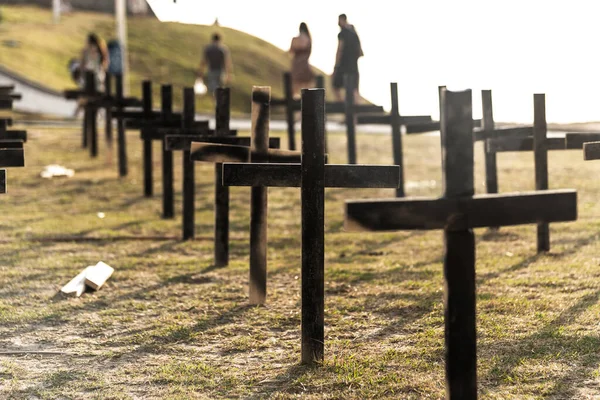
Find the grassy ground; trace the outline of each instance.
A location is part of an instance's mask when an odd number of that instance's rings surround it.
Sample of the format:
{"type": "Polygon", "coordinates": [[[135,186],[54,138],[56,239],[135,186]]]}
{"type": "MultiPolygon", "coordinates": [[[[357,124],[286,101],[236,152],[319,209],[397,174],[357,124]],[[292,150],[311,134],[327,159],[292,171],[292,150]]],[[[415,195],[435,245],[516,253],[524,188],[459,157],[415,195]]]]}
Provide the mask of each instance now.
{"type": "MultiPolygon", "coordinates": [[[[298,189],[269,189],[269,305],[255,308],[247,305],[249,190],[232,188],[232,265],[218,270],[212,266],[212,166],[197,165],[197,241],[183,243],[175,238],[180,234],[180,195],[177,191],[177,220],[160,220],[160,186],[154,199],[142,198],[139,134],[129,133],[131,172],[128,178],[117,179],[115,165],[107,165],[104,155],[92,161],[82,149],[76,129],[30,129],[31,140],[26,147],[26,168],[9,170],[9,194],[0,197],[5,213],[0,223],[0,341],[0,355],[0,398],[149,399],[228,398],[439,399],[444,397],[442,232],[350,233],[342,231],[344,199],[392,196],[392,190],[327,190],[326,195],[326,360],[317,370],[300,367],[300,214],[298,189]],[[80,299],[64,299],[56,295],[61,286],[84,267],[101,260],[113,266],[117,272],[99,292],[84,294],[80,299]],[[38,177],[43,165],[57,162],[77,170],[73,179],[44,180],[38,177]],[[65,235],[98,240],[52,240],[65,235]],[[57,354],[24,354],[19,351],[51,351],[57,354]],[[141,240],[150,236],[162,236],[162,240],[141,240]]],[[[598,163],[582,161],[581,151],[550,153],[550,187],[579,189],[579,221],[551,226],[552,251],[545,255],[535,255],[535,226],[504,228],[499,233],[477,230],[478,336],[480,398],[485,399],[588,399],[600,397],[600,296],[599,237],[600,219],[598,163]]],[[[439,138],[417,136],[405,138],[406,175],[411,196],[441,194],[439,138]]],[[[530,190],[534,184],[531,154],[505,154],[499,158],[501,191],[530,190]]],[[[359,135],[359,162],[388,163],[392,160],[388,135],[359,135]]],[[[331,162],[344,162],[344,135],[332,134],[329,139],[331,162]]],[[[482,150],[477,146],[477,190],[483,193],[482,150]]],[[[181,188],[178,154],[176,189],[181,188]]]]}
{"type": "MultiPolygon", "coordinates": [[[[152,17],[129,18],[128,23],[132,95],[141,96],[141,80],[150,79],[156,83],[154,89],[156,98],[160,98],[159,85],[163,83],[173,84],[176,105],[180,104],[182,88],[193,86],[202,48],[208,43],[213,32],[220,32],[232,55],[234,74],[232,84],[232,110],[239,112],[249,112],[249,101],[252,85],[268,85],[273,87],[273,96],[283,97],[282,72],[289,70],[290,58],[285,52],[269,43],[245,33],[228,28],[160,22],[152,17]]],[[[88,32],[95,31],[107,40],[114,38],[115,26],[114,17],[105,14],[78,12],[63,16],[60,24],[53,25],[51,11],[33,7],[1,6],[3,20],[0,24],[0,64],[28,78],[60,91],[74,85],[67,70],[67,63],[73,57],[79,57],[88,32]],[[9,47],[2,43],[9,40],[19,41],[19,47],[9,47]]],[[[210,110],[212,106],[207,97],[197,99],[198,110],[210,110]]]]}

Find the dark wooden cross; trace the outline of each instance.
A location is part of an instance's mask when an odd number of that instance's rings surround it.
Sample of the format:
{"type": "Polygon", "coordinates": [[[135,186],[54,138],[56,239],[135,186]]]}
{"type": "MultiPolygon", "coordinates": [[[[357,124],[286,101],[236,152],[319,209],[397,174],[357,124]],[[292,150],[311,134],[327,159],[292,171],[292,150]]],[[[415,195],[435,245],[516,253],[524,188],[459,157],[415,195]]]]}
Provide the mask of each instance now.
{"type": "MultiPolygon", "coordinates": [[[[27,139],[27,135],[26,131],[10,131],[6,128],[13,123],[11,119],[0,119],[0,169],[0,193],[3,194],[7,192],[7,172],[5,168],[12,167],[24,167],[24,150],[23,145],[27,139]]],[[[12,108],[12,99],[19,99],[20,95],[12,93],[14,86],[5,86],[0,88],[0,97],[6,95],[11,101],[5,103],[0,99],[0,109],[10,109],[12,108]]]]}
{"type": "Polygon", "coordinates": [[[543,222],[574,221],[577,217],[577,194],[575,190],[560,190],[502,194],[475,195],[474,182],[472,99],[470,90],[459,92],[442,90],[441,131],[444,194],[443,198],[372,200],[347,201],[345,228],[349,230],[387,231],[444,229],[445,324],[446,364],[446,385],[447,399],[477,399],[476,370],[475,243],[473,228],[527,224],[543,222]]]}
{"type": "MultiPolygon", "coordinates": [[[[123,78],[122,74],[107,74],[105,81],[105,96],[104,100],[106,116],[105,135],[108,146],[111,148],[113,139],[113,112],[121,113],[129,107],[141,107],[142,103],[140,99],[131,97],[125,99],[123,89],[123,78]],[[114,96],[113,93],[113,80],[114,82],[114,96]]],[[[125,122],[124,118],[116,117],[117,127],[117,142],[118,166],[119,176],[127,176],[128,172],[128,168],[126,144],[126,139],[125,122]]]]}
{"type": "Polygon", "coordinates": [[[81,90],[65,90],[64,95],[66,99],[76,100],[84,102],[84,113],[82,135],[82,147],[87,149],[89,141],[90,157],[96,157],[98,153],[97,136],[97,114],[100,106],[97,102],[104,99],[104,94],[98,90],[96,82],[96,77],[93,71],[86,71],[84,77],[84,88],[81,90]]]}
{"type": "MultiPolygon", "coordinates": [[[[312,364],[323,359],[324,351],[324,191],[325,187],[372,188],[397,188],[399,180],[399,166],[336,165],[325,165],[325,91],[321,89],[302,89],[302,152],[301,163],[288,164],[252,163],[223,163],[223,184],[229,186],[252,186],[253,198],[259,200],[258,189],[271,186],[282,187],[300,187],[302,202],[302,363],[312,364]]],[[[263,208],[264,213],[253,217],[251,221],[251,232],[262,231],[266,242],[266,209],[263,208]]],[[[266,291],[266,269],[250,274],[250,286],[266,291]]],[[[263,254],[258,254],[266,267],[266,250],[263,254]]]]}
{"type": "MultiPolygon", "coordinates": [[[[547,151],[566,150],[581,150],[585,142],[600,140],[600,133],[567,133],[564,138],[548,138],[544,94],[534,94],[534,123],[532,128],[525,127],[507,129],[508,133],[513,132],[514,134],[498,135],[494,137],[485,137],[486,173],[488,192],[498,192],[498,185],[496,167],[496,154],[503,152],[514,152],[533,151],[534,155],[536,190],[545,190],[549,188],[547,151]],[[488,160],[493,160],[493,173],[488,175],[488,160]],[[530,128],[533,135],[526,134],[530,128]]],[[[538,252],[545,252],[550,250],[550,238],[548,222],[539,222],[537,234],[537,246],[538,252]]]]}
{"type": "MultiPolygon", "coordinates": [[[[153,111],[152,81],[142,81],[142,110],[131,110],[117,111],[113,112],[113,116],[124,120],[126,128],[133,129],[138,129],[142,131],[143,149],[143,189],[145,197],[152,197],[154,192],[153,185],[153,163],[152,140],[163,140],[163,134],[157,131],[161,128],[181,128],[183,119],[182,113],[172,113],[172,95],[168,96],[168,88],[162,92],[163,99],[162,109],[159,111],[153,111]]],[[[192,127],[203,132],[208,129],[208,121],[192,121],[192,127]]],[[[163,163],[163,168],[168,168],[165,163],[163,163]]]]}
{"type": "MultiPolygon", "coordinates": [[[[326,114],[344,114],[346,123],[348,147],[348,160],[349,164],[356,164],[357,160],[356,149],[356,118],[359,113],[380,113],[384,111],[382,106],[366,104],[363,105],[355,104],[354,91],[356,84],[355,79],[349,75],[345,79],[345,88],[346,96],[344,102],[328,102],[326,105],[326,114]]],[[[271,106],[285,106],[287,118],[288,132],[289,150],[296,150],[295,141],[294,112],[301,111],[301,102],[286,94],[286,98],[282,100],[273,100],[271,106]]],[[[316,85],[323,85],[323,81],[319,81],[316,85]]]]}
{"type": "MultiPolygon", "coordinates": [[[[184,168],[193,169],[194,161],[215,163],[215,223],[214,227],[215,239],[214,253],[215,257],[215,266],[221,267],[228,264],[229,256],[229,188],[222,185],[222,161],[248,161],[252,153],[250,147],[252,141],[250,137],[243,137],[233,136],[236,132],[229,129],[230,117],[230,88],[219,88],[215,91],[216,105],[216,127],[207,134],[197,134],[193,131],[170,129],[165,129],[167,150],[177,150],[184,151],[184,168]]],[[[194,238],[194,188],[193,181],[188,181],[192,183],[184,185],[184,209],[183,232],[184,240],[194,238]]],[[[193,110],[195,99],[192,89],[188,89],[184,94],[184,107],[189,110],[193,110]]],[[[279,138],[269,138],[268,143],[270,149],[278,148],[280,144],[279,138]]]]}
{"type": "Polygon", "coordinates": [[[396,82],[390,83],[391,101],[391,110],[389,114],[365,114],[357,116],[357,124],[391,125],[392,131],[392,149],[394,164],[400,166],[400,181],[399,186],[396,192],[397,197],[405,197],[404,183],[403,156],[402,134],[401,130],[403,125],[407,131],[411,127],[423,124],[428,124],[432,122],[431,116],[401,116],[399,111],[398,90],[396,82]]]}
{"type": "Polygon", "coordinates": [[[591,141],[586,143],[585,142],[583,147],[584,153],[584,160],[588,161],[591,160],[599,160],[600,158],[600,140],[598,141],[591,141]]]}

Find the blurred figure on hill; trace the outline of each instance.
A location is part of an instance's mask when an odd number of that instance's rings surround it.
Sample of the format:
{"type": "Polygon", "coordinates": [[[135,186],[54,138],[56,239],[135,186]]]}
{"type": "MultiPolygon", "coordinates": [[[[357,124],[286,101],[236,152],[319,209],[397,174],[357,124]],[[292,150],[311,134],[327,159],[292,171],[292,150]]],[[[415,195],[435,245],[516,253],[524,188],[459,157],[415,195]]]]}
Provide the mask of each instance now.
{"type": "Polygon", "coordinates": [[[332,77],[332,82],[335,96],[337,101],[342,101],[342,97],[340,91],[344,86],[344,75],[351,75],[355,80],[356,85],[354,93],[355,102],[359,100],[359,91],[358,93],[359,82],[358,59],[364,55],[358,35],[353,25],[349,24],[345,13],[338,16],[338,24],[340,28],[340,32],[338,35],[338,46],[335,63],[334,71],[332,77]]]}
{"type": "Polygon", "coordinates": [[[232,63],[230,53],[227,47],[222,44],[221,37],[218,33],[212,34],[212,42],[205,47],[198,71],[197,76],[203,80],[210,94],[214,96],[214,91],[218,88],[229,84],[232,68],[232,63]]]}
{"type": "MultiPolygon", "coordinates": [[[[82,81],[84,78],[86,71],[93,71],[96,77],[97,90],[102,91],[104,90],[104,80],[109,64],[109,59],[108,50],[105,41],[96,34],[94,33],[90,33],[87,38],[86,45],[82,51],[80,64],[82,81]]],[[[83,86],[84,82],[80,84],[83,86]]]]}
{"type": "Polygon", "coordinates": [[[293,38],[291,44],[289,51],[293,56],[291,66],[292,92],[294,96],[299,96],[301,88],[308,88],[312,87],[315,77],[309,63],[309,59],[312,51],[312,39],[306,23],[302,22],[299,27],[299,35],[293,38]]]}
{"type": "MultiPolygon", "coordinates": [[[[94,72],[96,83],[96,90],[100,91],[104,91],[104,85],[105,77],[109,64],[109,59],[108,50],[105,42],[96,33],[89,33],[87,37],[86,43],[81,53],[81,57],[79,63],[79,74],[71,73],[74,78],[76,75],[79,80],[78,85],[82,90],[85,86],[85,74],[88,70],[94,72]]],[[[83,105],[81,99],[75,111],[75,115],[76,117],[83,105]]]]}

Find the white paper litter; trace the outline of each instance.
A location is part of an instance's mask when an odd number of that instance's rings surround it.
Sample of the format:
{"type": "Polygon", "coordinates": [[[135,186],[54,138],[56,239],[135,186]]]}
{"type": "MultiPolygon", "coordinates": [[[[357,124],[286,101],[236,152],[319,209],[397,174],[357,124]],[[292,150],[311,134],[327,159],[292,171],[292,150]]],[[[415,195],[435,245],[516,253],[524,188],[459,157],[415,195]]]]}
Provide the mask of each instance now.
{"type": "Polygon", "coordinates": [[[43,171],[41,172],[40,177],[48,179],[55,177],[70,177],[74,176],[74,170],[65,167],[57,164],[54,164],[45,166],[43,171]]]}

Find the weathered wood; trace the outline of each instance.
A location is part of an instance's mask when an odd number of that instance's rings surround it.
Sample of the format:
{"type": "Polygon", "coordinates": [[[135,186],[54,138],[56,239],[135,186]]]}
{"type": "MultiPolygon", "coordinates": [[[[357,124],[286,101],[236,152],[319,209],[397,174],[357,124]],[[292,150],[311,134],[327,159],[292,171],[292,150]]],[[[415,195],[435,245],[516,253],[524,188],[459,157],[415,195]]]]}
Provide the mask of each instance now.
{"type": "MultiPolygon", "coordinates": [[[[534,150],[534,137],[526,137],[524,138],[500,138],[488,139],[486,142],[486,153],[513,152],[526,151],[530,152],[534,150]]],[[[565,138],[546,138],[545,143],[546,150],[566,150],[565,138]]]]}
{"type": "MultiPolygon", "coordinates": [[[[162,175],[163,197],[163,218],[169,219],[174,217],[175,213],[174,208],[174,189],[173,184],[174,180],[173,165],[173,153],[166,150],[165,138],[163,136],[162,155],[162,175]]],[[[173,111],[172,103],[173,101],[173,93],[171,85],[161,85],[161,110],[165,119],[169,119],[173,111]]]]}
{"type": "MultiPolygon", "coordinates": [[[[118,151],[118,162],[119,176],[123,177],[128,175],[128,165],[126,143],[125,120],[121,118],[117,118],[117,129],[118,151]]],[[[115,90],[117,102],[118,104],[123,98],[123,78],[120,74],[115,76],[115,90]]],[[[113,115],[114,118],[114,112],[113,115]]]]}
{"type": "Polygon", "coordinates": [[[348,164],[357,164],[356,141],[356,117],[354,105],[355,101],[354,92],[357,85],[356,76],[352,74],[346,74],[344,77],[345,101],[345,118],[347,138],[348,164]]]}
{"type": "MultiPolygon", "coordinates": [[[[191,135],[179,134],[177,135],[170,135],[166,136],[166,146],[167,150],[175,151],[180,150],[191,150],[193,153],[192,144],[196,142],[222,144],[244,146],[249,147],[251,144],[251,137],[241,137],[229,136],[225,137],[213,135],[191,135]]],[[[269,147],[273,149],[280,147],[280,138],[274,137],[276,138],[269,138],[269,147]]]]}
{"type": "MultiPolygon", "coordinates": [[[[113,138],[112,111],[112,107],[108,105],[105,109],[105,138],[109,152],[112,148],[113,138]]],[[[105,81],[105,96],[108,98],[112,98],[112,92],[113,74],[106,74],[105,81]]]]}
{"type": "MultiPolygon", "coordinates": [[[[497,162],[496,153],[487,151],[484,149],[486,184],[486,189],[487,193],[498,193],[498,183],[497,162]]],[[[483,132],[490,136],[494,130],[495,126],[493,114],[492,94],[490,90],[481,90],[482,102],[482,118],[483,132]]],[[[475,133],[473,138],[477,139],[477,133],[475,133]]]]}
{"type": "Polygon", "coordinates": [[[85,284],[91,288],[95,290],[99,290],[106,282],[114,272],[114,269],[105,263],[101,261],[92,267],[89,267],[85,273],[85,284]]]}
{"type": "MultiPolygon", "coordinates": [[[[297,164],[258,163],[250,164],[226,163],[223,166],[223,183],[230,186],[295,187],[301,187],[301,166],[297,164]]],[[[350,188],[397,188],[399,181],[399,166],[365,165],[344,165],[327,164],[324,169],[324,181],[325,187],[350,188]]]]}
{"type": "MultiPolygon", "coordinates": [[[[144,193],[145,197],[153,197],[153,172],[152,163],[153,165],[152,156],[152,141],[148,140],[143,140],[143,171],[144,193]]],[[[143,111],[149,118],[152,113],[153,102],[152,93],[152,82],[147,80],[142,82],[142,89],[143,111]]]]}
{"type": "Polygon", "coordinates": [[[6,194],[7,192],[7,170],[5,169],[0,169],[0,194],[6,194]]]}
{"type": "Polygon", "coordinates": [[[324,89],[316,90],[302,90],[302,148],[303,158],[301,168],[302,240],[302,259],[301,290],[302,304],[301,361],[305,364],[311,364],[321,361],[324,356],[324,183],[325,152],[324,143],[325,131],[324,110],[324,89]]]}
{"type": "MultiPolygon", "coordinates": [[[[184,150],[182,159],[183,177],[183,240],[193,239],[195,235],[194,229],[195,221],[194,199],[195,195],[194,178],[195,174],[194,167],[194,162],[190,159],[190,150],[184,150]]],[[[195,94],[193,88],[184,88],[183,95],[184,99],[183,128],[190,128],[195,118],[195,94]]]]}
{"type": "Polygon", "coordinates": [[[5,140],[12,141],[16,140],[18,141],[27,142],[27,131],[19,130],[9,130],[11,131],[6,131],[2,133],[0,133],[0,140],[5,140]]]}
{"type": "Polygon", "coordinates": [[[5,139],[7,140],[0,140],[0,149],[23,149],[24,147],[24,142],[20,140],[11,140],[5,139]]]}
{"type": "Polygon", "coordinates": [[[525,192],[476,196],[456,199],[443,198],[359,200],[346,202],[346,214],[345,229],[351,231],[362,230],[373,231],[420,230],[443,229],[457,223],[454,219],[456,215],[465,214],[469,216],[468,220],[462,222],[465,229],[495,226],[506,226],[538,223],[539,221],[557,222],[574,221],[577,217],[577,193],[573,190],[548,190],[541,192],[525,192]]]}
{"type": "Polygon", "coordinates": [[[287,150],[271,149],[266,154],[264,151],[254,150],[247,146],[242,146],[218,144],[205,143],[192,143],[191,159],[195,161],[199,161],[219,163],[234,162],[238,162],[247,163],[253,161],[259,162],[288,163],[301,163],[301,155],[296,151],[287,150]]]}
{"type": "MultiPolygon", "coordinates": [[[[464,221],[471,219],[470,215],[460,212],[452,217],[461,225],[454,224],[445,227],[444,235],[445,239],[444,275],[445,279],[445,312],[446,388],[447,398],[458,399],[464,398],[475,399],[477,395],[475,301],[475,244],[472,230],[464,226],[464,221]]],[[[442,89],[441,94],[441,132],[444,197],[451,199],[474,196],[474,189],[472,91],[452,92],[442,89]]]]}
{"type": "Polygon", "coordinates": [[[584,160],[596,160],[600,159],[600,141],[598,142],[593,142],[585,143],[584,146],[584,160]]]}
{"type": "Polygon", "coordinates": [[[396,190],[396,197],[405,197],[404,184],[403,159],[403,150],[401,128],[400,124],[401,124],[399,111],[398,90],[396,81],[390,84],[391,96],[391,109],[390,116],[391,120],[390,122],[392,129],[392,143],[394,164],[399,167],[399,173],[398,186],[396,190]]]}
{"type": "MultiPolygon", "coordinates": [[[[215,261],[215,266],[220,267],[228,265],[229,255],[229,187],[222,184],[222,164],[218,162],[215,166],[215,222],[214,226],[215,234],[214,257],[215,261]]],[[[217,88],[215,92],[216,109],[215,112],[215,135],[219,138],[229,135],[230,131],[230,88],[217,88]]]]}
{"type": "MultiPolygon", "coordinates": [[[[390,125],[392,120],[392,114],[363,114],[357,116],[357,122],[360,126],[362,124],[379,125],[390,125]]],[[[399,119],[400,124],[403,125],[420,124],[433,122],[431,115],[417,115],[413,116],[400,116],[399,119]]]]}
{"type": "MultiPolygon", "coordinates": [[[[485,116],[482,122],[483,128],[474,131],[474,141],[483,141],[488,139],[501,138],[505,139],[508,138],[522,138],[533,137],[533,127],[531,126],[517,127],[495,128],[492,123],[492,128],[488,130],[485,127],[485,116]]],[[[482,103],[484,98],[482,94],[482,103]]],[[[493,113],[492,116],[493,119],[493,113]]]]}
{"type": "Polygon", "coordinates": [[[294,113],[296,111],[294,108],[294,102],[292,86],[292,78],[290,72],[286,72],[283,74],[284,94],[285,98],[284,98],[286,109],[286,116],[288,139],[288,146],[289,150],[296,150],[295,126],[295,122],[294,113]]]}
{"type": "MultiPolygon", "coordinates": [[[[249,304],[264,304],[266,300],[267,255],[267,214],[268,192],[266,187],[251,187],[251,194],[250,263],[249,304]]],[[[252,150],[266,153],[268,149],[270,106],[270,87],[253,87],[252,98],[252,150]]]]}
{"type": "MultiPolygon", "coordinates": [[[[534,94],[534,154],[535,168],[536,190],[546,190],[549,188],[548,177],[547,132],[545,105],[545,94],[534,94]]],[[[550,250],[550,236],[548,222],[544,222],[538,223],[537,230],[537,247],[538,253],[545,252],[550,250]]]]}
{"type": "Polygon", "coordinates": [[[600,133],[566,133],[565,138],[566,145],[565,145],[567,149],[579,150],[583,149],[585,143],[600,141],[600,133]]]}
{"type": "Polygon", "coordinates": [[[65,285],[61,289],[61,293],[66,296],[73,297],[79,297],[85,292],[86,286],[86,273],[94,266],[89,266],[84,269],[65,285]]]}
{"type": "Polygon", "coordinates": [[[4,149],[0,148],[0,168],[7,167],[25,167],[24,158],[24,153],[23,149],[5,148],[4,149]]]}

